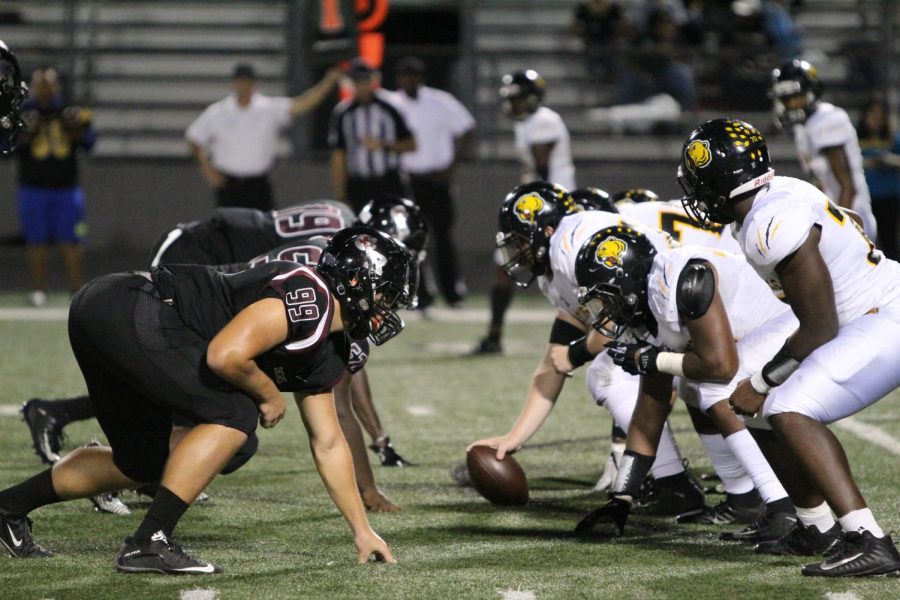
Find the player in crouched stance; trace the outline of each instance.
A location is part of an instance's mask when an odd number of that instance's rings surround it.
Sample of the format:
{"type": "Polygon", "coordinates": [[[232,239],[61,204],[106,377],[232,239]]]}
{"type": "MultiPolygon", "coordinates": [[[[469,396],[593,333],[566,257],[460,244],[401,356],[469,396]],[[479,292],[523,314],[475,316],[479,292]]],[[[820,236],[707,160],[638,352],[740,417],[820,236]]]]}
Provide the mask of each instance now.
{"type": "Polygon", "coordinates": [[[802,526],[778,542],[782,553],[815,554],[824,550],[820,535],[833,527],[832,509],[843,533],[821,562],[805,566],[802,571],[807,576],[865,576],[900,572],[900,555],[890,537],[882,532],[853,479],[846,454],[827,424],[851,415],[874,403],[900,385],[900,264],[884,257],[864,234],[855,215],[839,208],[814,186],[794,178],[774,176],[764,138],[752,125],[737,120],[717,119],[694,130],[684,144],[678,178],[685,192],[684,205],[701,225],[733,223],[732,227],[749,263],[780,299],[789,304],[800,325],[760,371],[738,385],[730,400],[737,414],[760,414],[768,420],[799,468],[790,490],[802,526]]]}
{"type": "Polygon", "coordinates": [[[361,563],[371,556],[394,562],[386,543],[370,528],[356,484],[350,452],[337,420],[331,388],[344,376],[350,356],[350,339],[368,338],[378,346],[401,332],[403,324],[395,311],[410,304],[408,284],[412,261],[405,247],[386,235],[364,226],[339,231],[327,244],[315,269],[281,260],[234,274],[223,274],[208,266],[172,265],[142,273],[110,274],[87,285],[73,300],[69,323],[70,339],[100,423],[111,447],[78,448],[47,470],[0,493],[0,542],[14,558],[46,557],[52,554],[33,540],[29,512],[42,506],[160,480],[160,486],[142,523],[122,545],[115,565],[120,572],[217,573],[222,569],[188,554],[172,538],[174,527],[193,501],[253,433],[258,422],[265,428],[274,427],[286,413],[282,391],[293,391],[310,439],[310,447],[327,490],[352,529],[361,563]],[[174,414],[196,424],[170,452],[169,441],[174,414]]]}

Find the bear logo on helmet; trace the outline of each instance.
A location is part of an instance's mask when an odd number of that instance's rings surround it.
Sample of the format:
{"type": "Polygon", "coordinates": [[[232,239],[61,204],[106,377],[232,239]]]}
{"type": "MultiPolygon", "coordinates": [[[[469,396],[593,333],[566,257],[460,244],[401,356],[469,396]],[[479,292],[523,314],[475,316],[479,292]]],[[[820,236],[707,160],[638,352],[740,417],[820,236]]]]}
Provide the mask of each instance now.
{"type": "Polygon", "coordinates": [[[515,214],[519,221],[527,224],[534,223],[537,214],[544,209],[545,201],[538,194],[526,194],[518,199],[514,206],[515,214]]]}
{"type": "Polygon", "coordinates": [[[597,246],[595,257],[598,263],[609,269],[614,269],[622,265],[622,257],[628,248],[627,243],[619,238],[611,237],[606,239],[597,246]]]}
{"type": "Polygon", "coordinates": [[[704,168],[709,165],[712,159],[708,141],[704,140],[695,140],[690,143],[685,151],[688,166],[693,170],[700,168],[704,168]]]}

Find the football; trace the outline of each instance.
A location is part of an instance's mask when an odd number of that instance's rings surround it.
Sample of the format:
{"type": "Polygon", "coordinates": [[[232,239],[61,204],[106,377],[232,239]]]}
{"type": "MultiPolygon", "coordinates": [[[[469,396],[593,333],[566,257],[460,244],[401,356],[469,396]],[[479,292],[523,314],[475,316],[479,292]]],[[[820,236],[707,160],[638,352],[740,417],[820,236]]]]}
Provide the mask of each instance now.
{"type": "Polygon", "coordinates": [[[523,505],[527,503],[529,495],[527,481],[524,471],[520,465],[512,456],[507,454],[501,462],[496,459],[496,450],[486,446],[475,446],[467,454],[467,467],[472,484],[479,493],[493,504],[502,505],[523,505]]]}

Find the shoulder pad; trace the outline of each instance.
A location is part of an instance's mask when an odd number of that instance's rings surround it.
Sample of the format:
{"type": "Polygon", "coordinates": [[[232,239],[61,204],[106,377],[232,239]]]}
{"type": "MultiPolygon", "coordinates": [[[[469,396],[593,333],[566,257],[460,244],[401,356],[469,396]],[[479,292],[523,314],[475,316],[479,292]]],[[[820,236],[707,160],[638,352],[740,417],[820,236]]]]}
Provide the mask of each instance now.
{"type": "Polygon", "coordinates": [[[700,318],[707,312],[714,298],[716,289],[715,275],[709,263],[699,259],[691,259],[679,275],[676,292],[676,302],[678,311],[680,315],[692,320],[700,318]]]}

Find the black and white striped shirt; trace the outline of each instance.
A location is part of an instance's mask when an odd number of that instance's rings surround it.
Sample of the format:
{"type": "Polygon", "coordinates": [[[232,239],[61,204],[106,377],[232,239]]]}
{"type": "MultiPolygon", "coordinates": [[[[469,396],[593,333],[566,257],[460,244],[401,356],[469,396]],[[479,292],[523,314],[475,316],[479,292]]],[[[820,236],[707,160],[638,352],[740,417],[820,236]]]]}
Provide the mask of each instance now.
{"type": "Polygon", "coordinates": [[[363,104],[353,99],[343,101],[336,106],[332,113],[328,139],[330,148],[339,148],[346,151],[346,163],[348,176],[360,178],[379,178],[399,171],[400,159],[397,153],[385,149],[369,150],[361,142],[366,137],[381,140],[386,146],[413,136],[403,117],[394,105],[384,98],[384,92],[378,90],[372,102],[363,104]]]}

